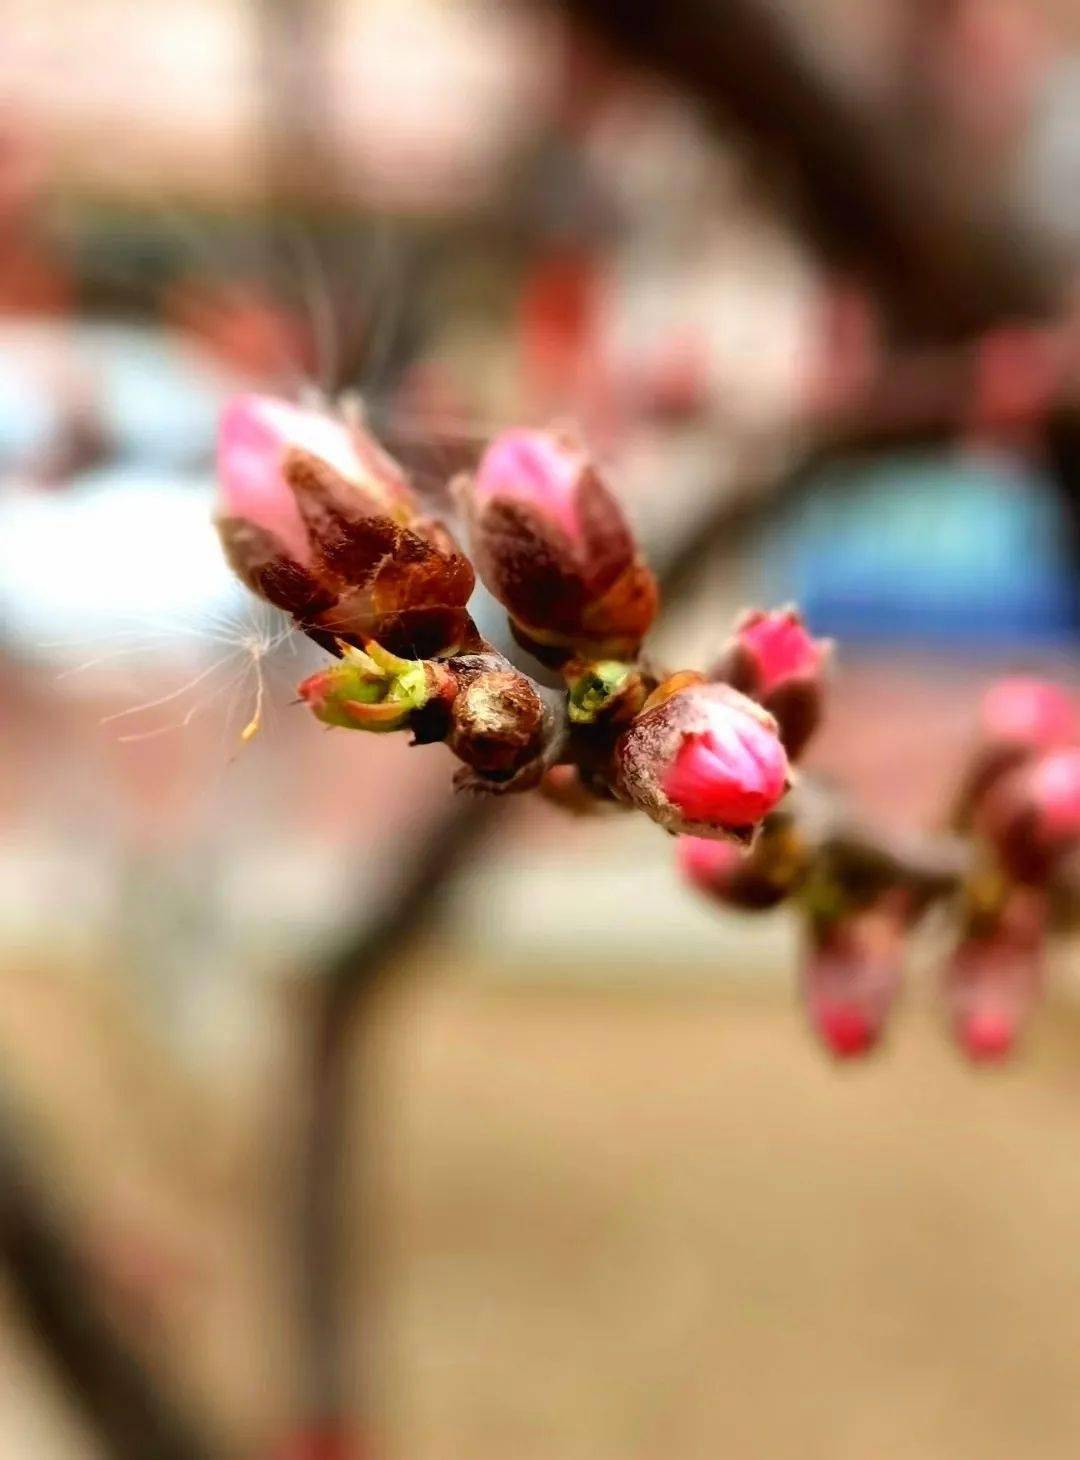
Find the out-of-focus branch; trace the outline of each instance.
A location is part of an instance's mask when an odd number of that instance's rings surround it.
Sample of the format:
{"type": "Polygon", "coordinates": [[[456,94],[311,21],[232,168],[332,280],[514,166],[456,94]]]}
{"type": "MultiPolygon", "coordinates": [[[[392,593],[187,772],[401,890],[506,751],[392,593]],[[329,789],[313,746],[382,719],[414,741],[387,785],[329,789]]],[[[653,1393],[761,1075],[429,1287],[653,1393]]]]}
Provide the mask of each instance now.
{"type": "Polygon", "coordinates": [[[210,1460],[217,1452],[136,1356],[98,1301],[88,1276],[43,1195],[6,1113],[0,1113],[0,1272],[58,1381],[91,1426],[103,1453],[117,1460],[210,1460]]]}
{"type": "Polygon", "coordinates": [[[463,796],[442,807],[421,834],[402,879],[372,920],[366,920],[347,930],[317,972],[310,1057],[310,1102],[301,1161],[300,1239],[307,1346],[306,1403],[317,1426],[332,1429],[341,1425],[348,1387],[343,1374],[340,1299],[342,1288],[342,1155],[347,1135],[349,1060],[360,1017],[417,937],[438,913],[441,892],[478,844],[498,808],[492,800],[463,796]]]}
{"type": "Polygon", "coordinates": [[[1051,304],[1047,269],[997,221],[978,216],[978,210],[934,173],[878,119],[867,115],[805,56],[778,9],[759,0],[561,0],[563,9],[594,32],[619,58],[667,79],[701,104],[707,117],[723,130],[738,129],[773,166],[777,195],[827,259],[864,277],[888,303],[896,323],[907,332],[939,337],[968,334],[1001,317],[1041,315],[1051,304]]]}

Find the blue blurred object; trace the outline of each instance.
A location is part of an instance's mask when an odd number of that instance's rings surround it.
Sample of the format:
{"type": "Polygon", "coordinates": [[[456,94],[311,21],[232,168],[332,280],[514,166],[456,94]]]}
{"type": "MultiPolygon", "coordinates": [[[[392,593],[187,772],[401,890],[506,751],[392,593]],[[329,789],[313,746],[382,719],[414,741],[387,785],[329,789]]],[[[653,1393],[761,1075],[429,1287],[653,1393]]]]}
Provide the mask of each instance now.
{"type": "Polygon", "coordinates": [[[162,466],[187,467],[203,463],[210,457],[225,384],[206,368],[197,366],[195,358],[158,330],[122,325],[84,325],[76,335],[76,346],[87,368],[98,382],[105,426],[120,456],[130,459],[143,458],[162,466]]]}
{"type": "Polygon", "coordinates": [[[772,598],[796,598],[817,632],[853,642],[882,640],[992,648],[1061,645],[1077,636],[1080,606],[1075,569],[1069,553],[1070,527],[1052,484],[1027,463],[1006,455],[900,457],[880,464],[832,468],[799,507],[785,514],[768,538],[764,553],[765,573],[772,598]]]}
{"type": "Polygon", "coordinates": [[[211,459],[219,409],[236,383],[156,328],[129,324],[46,323],[0,331],[0,470],[15,471],[44,452],[64,425],[57,392],[76,390],[80,406],[91,411],[117,459],[153,463],[157,468],[192,469],[206,466],[211,459]]]}

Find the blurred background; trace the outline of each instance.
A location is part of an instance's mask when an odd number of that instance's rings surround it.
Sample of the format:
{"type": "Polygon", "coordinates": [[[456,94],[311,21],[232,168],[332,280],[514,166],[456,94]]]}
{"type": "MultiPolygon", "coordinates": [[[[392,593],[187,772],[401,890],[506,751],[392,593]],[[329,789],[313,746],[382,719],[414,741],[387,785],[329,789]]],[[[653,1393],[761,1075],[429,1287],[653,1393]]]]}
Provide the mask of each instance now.
{"type": "Polygon", "coordinates": [[[834,1068],[810,1041],[795,1003],[796,935],[784,914],[746,922],[708,906],[677,880],[670,841],[639,816],[569,816],[536,796],[493,807],[453,803],[448,755],[380,738],[324,735],[289,701],[319,653],[232,584],[210,525],[216,413],[239,388],[319,400],[354,394],[436,509],[449,511],[446,484],[503,425],[575,419],[605,462],[669,588],[657,654],[703,666],[744,604],[798,600],[814,632],[841,643],[829,719],[811,760],[896,826],[933,826],[970,743],[980,686],[1017,666],[1075,680],[1080,592],[1080,7],[1068,0],[563,0],[0,0],[0,1457],[271,1457],[275,1460],[880,1460],[1064,1460],[1080,1447],[1079,1042],[1074,951],[1058,949],[1049,1004],[1009,1068],[969,1071],[949,1046],[935,1000],[935,947],[920,943],[887,1048],[863,1067],[834,1068]]]}

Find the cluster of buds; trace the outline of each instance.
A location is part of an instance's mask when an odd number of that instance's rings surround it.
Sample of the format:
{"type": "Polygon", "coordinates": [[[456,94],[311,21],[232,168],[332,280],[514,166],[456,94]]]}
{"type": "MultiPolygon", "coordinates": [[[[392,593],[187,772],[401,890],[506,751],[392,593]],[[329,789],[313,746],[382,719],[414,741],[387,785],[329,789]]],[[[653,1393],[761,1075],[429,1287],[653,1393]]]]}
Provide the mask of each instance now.
{"type": "Polygon", "coordinates": [[[582,442],[565,431],[508,430],[492,442],[472,472],[453,483],[468,535],[469,553],[463,553],[446,527],[423,512],[405,473],[358,421],[249,395],[235,400],[225,412],[220,433],[218,527],[230,565],[248,588],[284,611],[334,658],[299,687],[299,698],[322,723],[338,728],[411,733],[414,743],[444,742],[462,764],[458,785],[490,792],[527,790],[568,769],[587,792],[637,807],[666,829],[748,845],[791,785],[784,727],[800,720],[780,694],[775,701],[691,671],[661,677],[641,661],[642,644],[659,607],[658,590],[625,515],[582,442]],[[563,692],[546,691],[480,637],[467,610],[477,573],[506,611],[516,640],[562,676],[563,692]]]}
{"type": "MultiPolygon", "coordinates": [[[[1069,913],[1080,843],[1080,724],[1069,696],[1056,685],[1017,677],[993,684],[982,702],[979,738],[956,797],[950,833],[911,846],[859,825],[832,798],[812,795],[808,786],[767,817],[749,852],[688,837],[679,847],[681,869],[693,885],[723,905],[757,912],[789,902],[805,926],[800,988],[811,1026],[827,1048],[841,1059],[865,1054],[879,1044],[902,981],[903,963],[911,932],[932,904],[946,905],[955,939],[942,971],[942,988],[951,1031],[959,1047],[973,1060],[997,1060],[1012,1050],[1042,989],[1044,950],[1055,920],[1069,913]]],[[[746,615],[716,670],[755,695],[777,715],[791,757],[800,752],[820,715],[821,671],[829,646],[811,640],[794,610],[746,615]]]]}
{"type": "Polygon", "coordinates": [[[959,935],[946,975],[952,1022],[958,1039],[974,1059],[997,1058],[1011,1050],[1041,992],[1045,949],[1053,925],[1068,915],[1075,855],[1080,845],[1080,724],[1071,698],[1056,685],[1026,678],[1010,678],[990,688],[981,706],[980,743],[955,807],[956,829],[970,836],[977,850],[975,866],[962,888],[959,935]]]}
{"type": "Polygon", "coordinates": [[[679,840],[679,863],[694,885],[727,906],[759,911],[790,903],[805,926],[800,984],[810,1024],[837,1056],[861,1055],[878,1045],[899,989],[908,936],[931,905],[946,903],[958,933],[942,979],[951,1024],[959,1045],[975,1059],[998,1057],[1011,1048],[1040,989],[1045,941],[1080,861],[1080,733],[1070,698],[1054,686],[1030,680],[1003,680],[984,699],[980,740],[957,794],[950,832],[915,848],[865,828],[793,768],[820,723],[831,644],[813,637],[794,608],[745,613],[709,672],[658,673],[641,654],[660,602],[657,587],[620,505],[582,442],[566,431],[508,430],[452,488],[468,534],[468,553],[422,508],[405,472],[357,420],[248,395],[226,409],[220,435],[218,526],[229,562],[247,587],[284,611],[332,657],[299,686],[299,700],[325,726],[381,733],[408,732],[414,744],[444,743],[460,763],[456,785],[493,794],[543,787],[564,802],[597,796],[638,809],[679,840]],[[562,677],[562,691],[547,689],[481,638],[468,611],[477,575],[505,610],[517,642],[562,677]]]}

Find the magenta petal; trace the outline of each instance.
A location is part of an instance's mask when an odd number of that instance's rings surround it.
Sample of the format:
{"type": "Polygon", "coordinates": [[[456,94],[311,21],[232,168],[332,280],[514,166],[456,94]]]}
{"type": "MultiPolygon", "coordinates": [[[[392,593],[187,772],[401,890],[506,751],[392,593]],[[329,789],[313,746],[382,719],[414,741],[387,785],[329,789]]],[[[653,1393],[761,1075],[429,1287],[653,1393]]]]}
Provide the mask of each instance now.
{"type": "Polygon", "coordinates": [[[713,730],[686,737],[663,782],[664,793],[689,821],[724,827],[745,827],[757,824],[780,800],[787,787],[787,758],[779,739],[769,728],[741,712],[721,708],[713,730]]]}
{"type": "Polygon", "coordinates": [[[790,611],[763,612],[749,620],[738,630],[737,638],[754,659],[760,676],[760,692],[765,693],[784,681],[797,676],[808,676],[819,668],[824,647],[808,633],[797,613],[790,611]]]}
{"type": "Polygon", "coordinates": [[[287,450],[295,447],[321,458],[347,479],[357,480],[363,470],[347,427],[325,413],[301,408],[282,400],[253,394],[236,397],[224,408],[218,436],[219,515],[251,522],[276,538],[291,559],[305,565],[311,560],[307,534],[295,497],[284,477],[281,466],[287,450]]]}
{"type": "Polygon", "coordinates": [[[1012,1010],[990,1005],[969,1010],[957,1020],[956,1037],[969,1058],[978,1061],[990,1061],[1003,1058],[1011,1052],[1018,1036],[1018,1018],[1012,1010]]]}
{"type": "Polygon", "coordinates": [[[1055,839],[1073,839],[1080,836],[1080,749],[1068,749],[1047,754],[1032,768],[1030,783],[1030,793],[1037,807],[1040,827],[1047,835],[1055,839]]]}
{"type": "Polygon", "coordinates": [[[980,715],[983,736],[990,741],[1046,749],[1075,740],[1080,727],[1071,698],[1059,687],[1051,683],[1028,677],[1012,677],[995,682],[983,696],[980,715]]]}
{"type": "Polygon", "coordinates": [[[574,501],[587,460],[581,449],[548,432],[510,429],[497,437],[486,451],[478,467],[473,488],[478,506],[493,500],[509,500],[532,506],[545,517],[553,521],[573,540],[581,534],[574,501]]]}
{"type": "Polygon", "coordinates": [[[864,1010],[854,1003],[829,1002],[822,1000],[811,1008],[812,1019],[821,1038],[831,1052],[839,1058],[854,1058],[869,1052],[878,1042],[881,1028],[875,1028],[864,1010]]]}
{"type": "Polygon", "coordinates": [[[693,836],[683,836],[678,839],[677,854],[678,864],[686,877],[699,886],[708,889],[725,882],[739,867],[743,860],[743,853],[731,842],[693,836]]]}

